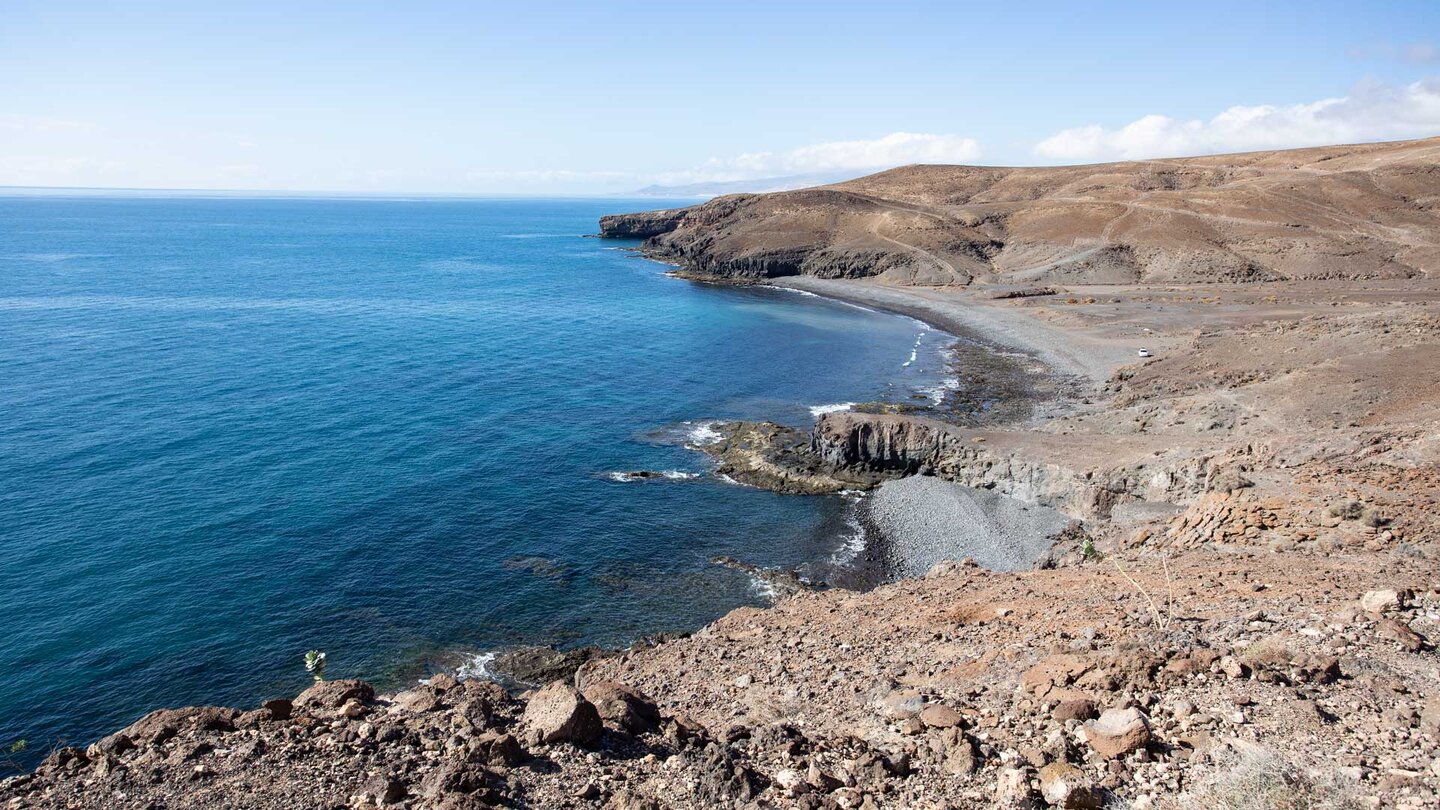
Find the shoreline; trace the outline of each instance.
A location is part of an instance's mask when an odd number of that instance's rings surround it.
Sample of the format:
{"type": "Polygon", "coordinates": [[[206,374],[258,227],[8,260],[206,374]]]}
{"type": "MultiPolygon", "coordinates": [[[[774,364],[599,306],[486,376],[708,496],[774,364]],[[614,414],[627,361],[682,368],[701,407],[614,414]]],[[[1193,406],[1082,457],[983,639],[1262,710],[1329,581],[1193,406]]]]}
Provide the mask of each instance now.
{"type": "MultiPolygon", "coordinates": [[[[738,283],[672,271],[666,274],[678,279],[719,286],[756,286],[790,292],[908,319],[950,340],[946,398],[909,415],[954,424],[991,427],[1026,424],[1041,412],[1048,416],[1069,406],[1091,388],[1107,379],[1116,358],[1057,352],[1059,345],[1073,343],[1073,336],[1039,323],[1022,329],[1022,315],[998,312],[968,299],[931,300],[904,290],[857,282],[795,277],[738,283]]],[[[1043,563],[1052,552],[1053,540],[1072,520],[1037,503],[1029,503],[923,474],[913,474],[882,482],[847,506],[848,522],[856,525],[864,543],[844,561],[806,560],[798,567],[828,570],[827,582],[834,587],[861,592],[922,575],[939,561],[971,558],[992,571],[1026,570],[1043,563]],[[1054,520],[1038,519],[1040,513],[1054,514],[1054,520]]],[[[771,488],[761,481],[744,485],[771,488]]],[[[800,495],[801,489],[775,489],[800,495]]]]}
{"type": "Polygon", "coordinates": [[[1007,311],[955,293],[947,293],[931,288],[892,287],[864,281],[816,278],[808,276],[789,276],[768,280],[768,285],[803,292],[912,318],[953,336],[990,344],[994,347],[1022,352],[1042,362],[1053,372],[1085,378],[1094,383],[1105,383],[1113,370],[1130,360],[1124,350],[1114,350],[1071,330],[1064,330],[1025,315],[1007,311]]]}

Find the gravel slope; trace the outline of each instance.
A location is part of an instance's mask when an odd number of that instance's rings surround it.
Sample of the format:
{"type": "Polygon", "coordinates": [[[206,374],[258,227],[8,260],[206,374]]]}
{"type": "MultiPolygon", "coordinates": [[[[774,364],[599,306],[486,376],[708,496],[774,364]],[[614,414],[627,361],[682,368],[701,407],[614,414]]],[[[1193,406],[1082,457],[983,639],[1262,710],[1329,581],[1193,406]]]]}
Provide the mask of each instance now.
{"type": "Polygon", "coordinates": [[[1001,571],[1026,570],[1049,550],[1052,537],[1071,523],[1069,518],[1056,510],[999,495],[988,490],[972,488],[928,476],[915,476],[883,483],[863,505],[865,517],[877,534],[879,554],[894,576],[921,576],[939,561],[971,558],[984,568],[1001,571]]]}

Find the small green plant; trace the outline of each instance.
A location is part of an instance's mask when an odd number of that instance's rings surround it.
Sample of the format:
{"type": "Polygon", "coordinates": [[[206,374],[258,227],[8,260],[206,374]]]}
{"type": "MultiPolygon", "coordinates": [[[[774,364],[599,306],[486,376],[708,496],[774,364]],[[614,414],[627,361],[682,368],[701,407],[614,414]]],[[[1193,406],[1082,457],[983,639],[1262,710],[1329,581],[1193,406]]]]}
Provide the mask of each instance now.
{"type": "Polygon", "coordinates": [[[12,770],[23,772],[29,770],[18,758],[29,750],[28,739],[17,739],[3,747],[3,755],[0,755],[0,770],[12,770]]]}
{"type": "Polygon", "coordinates": [[[1168,566],[1168,561],[1162,560],[1162,566],[1164,570],[1167,590],[1166,607],[1163,615],[1155,600],[1146,589],[1125,570],[1118,559],[1111,558],[1112,563],[1122,576],[1136,589],[1146,602],[1150,610],[1155,626],[1162,631],[1168,631],[1174,617],[1174,598],[1173,583],[1168,566]]]}
{"type": "Polygon", "coordinates": [[[1081,548],[1082,557],[1087,561],[1096,561],[1103,559],[1103,555],[1095,546],[1092,538],[1086,536],[1083,541],[1081,548]]]}
{"type": "Polygon", "coordinates": [[[326,661],[326,653],[319,650],[311,650],[306,653],[304,658],[306,671],[311,674],[315,682],[320,682],[324,680],[324,676],[326,661]]]}

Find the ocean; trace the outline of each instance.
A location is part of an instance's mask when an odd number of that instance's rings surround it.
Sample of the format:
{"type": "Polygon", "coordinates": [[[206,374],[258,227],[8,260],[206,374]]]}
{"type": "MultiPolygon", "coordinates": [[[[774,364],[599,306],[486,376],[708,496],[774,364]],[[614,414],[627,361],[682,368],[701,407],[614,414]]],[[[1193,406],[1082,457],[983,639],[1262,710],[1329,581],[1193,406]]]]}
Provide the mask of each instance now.
{"type": "Polygon", "coordinates": [[[667,206],[659,200],[511,200],[46,194],[0,193],[0,672],[0,746],[24,738],[32,751],[89,742],[159,707],[204,704],[247,706],[305,688],[304,651],[325,649],[331,675],[395,686],[441,669],[478,672],[488,653],[514,644],[623,645],[649,633],[691,630],[737,606],[766,601],[746,574],[710,563],[719,554],[766,566],[842,559],[856,540],[846,498],[781,496],[720,481],[692,447],[710,420],[745,417],[808,424],[814,409],[850,402],[912,398],[941,383],[946,337],[912,320],[779,289],[718,287],[673,279],[617,241],[588,238],[601,214],[667,206]],[[630,470],[668,472],[657,479],[617,481],[630,470]]]}

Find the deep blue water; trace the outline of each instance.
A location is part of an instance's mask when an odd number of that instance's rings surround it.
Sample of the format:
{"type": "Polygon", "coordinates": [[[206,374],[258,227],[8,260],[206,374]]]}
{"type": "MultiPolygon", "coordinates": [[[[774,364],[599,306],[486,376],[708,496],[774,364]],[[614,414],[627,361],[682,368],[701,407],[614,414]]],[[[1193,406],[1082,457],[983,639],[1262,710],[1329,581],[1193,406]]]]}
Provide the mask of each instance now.
{"type": "Polygon", "coordinates": [[[811,405],[899,396],[932,383],[941,337],[910,320],[778,290],[720,288],[678,281],[606,240],[586,239],[600,214],[660,205],[655,201],[397,200],[0,196],[0,673],[0,743],[24,737],[41,749],[60,739],[82,744],[160,706],[205,703],[243,706],[304,688],[303,651],[326,649],[332,675],[395,683],[511,643],[625,643],[647,632],[690,629],[756,597],[744,575],[709,563],[719,553],[771,565],[826,558],[843,543],[843,500],[778,496],[702,477],[617,484],[605,472],[642,469],[706,472],[705,460],[681,441],[698,420],[738,417],[807,421],[811,405]],[[903,365],[923,332],[918,362],[903,365]]]}

